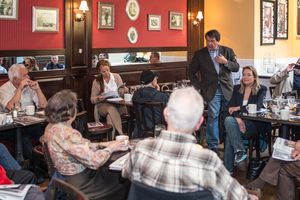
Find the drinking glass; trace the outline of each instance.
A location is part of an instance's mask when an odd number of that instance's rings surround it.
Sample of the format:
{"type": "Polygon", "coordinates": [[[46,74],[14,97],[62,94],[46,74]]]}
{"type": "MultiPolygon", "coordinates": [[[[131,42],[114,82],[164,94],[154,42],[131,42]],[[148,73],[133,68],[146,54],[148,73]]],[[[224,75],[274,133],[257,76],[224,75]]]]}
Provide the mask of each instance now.
{"type": "Polygon", "coordinates": [[[295,96],[288,96],[287,99],[288,100],[288,104],[291,110],[294,106],[295,102],[295,96]]]}
{"type": "Polygon", "coordinates": [[[263,99],[263,105],[265,109],[268,109],[268,100],[265,96],[263,99]]]}

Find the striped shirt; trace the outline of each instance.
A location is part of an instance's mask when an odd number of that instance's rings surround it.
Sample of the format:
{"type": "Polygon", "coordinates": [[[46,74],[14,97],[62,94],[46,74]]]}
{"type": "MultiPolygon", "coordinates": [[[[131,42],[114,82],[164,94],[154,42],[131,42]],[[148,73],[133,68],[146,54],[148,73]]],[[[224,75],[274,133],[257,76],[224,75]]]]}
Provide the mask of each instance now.
{"type": "Polygon", "coordinates": [[[207,149],[203,149],[200,145],[196,144],[196,140],[193,135],[167,131],[163,131],[158,138],[154,139],[152,138],[143,140],[137,144],[135,148],[131,151],[130,156],[122,172],[123,177],[127,177],[132,181],[136,181],[163,190],[171,192],[192,192],[205,189],[211,190],[216,200],[217,199],[228,199],[232,200],[237,199],[239,200],[248,199],[249,197],[246,191],[235,179],[231,177],[229,173],[224,166],[222,162],[215,153],[207,149]]]}

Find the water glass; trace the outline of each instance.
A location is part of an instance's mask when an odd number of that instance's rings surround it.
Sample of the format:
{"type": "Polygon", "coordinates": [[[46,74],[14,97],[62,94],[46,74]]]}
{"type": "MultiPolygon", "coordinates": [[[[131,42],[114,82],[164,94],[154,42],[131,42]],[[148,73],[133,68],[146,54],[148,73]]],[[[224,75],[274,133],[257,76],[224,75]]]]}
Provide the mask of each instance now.
{"type": "Polygon", "coordinates": [[[288,104],[290,108],[290,109],[294,108],[295,102],[295,96],[287,96],[288,104]]]}

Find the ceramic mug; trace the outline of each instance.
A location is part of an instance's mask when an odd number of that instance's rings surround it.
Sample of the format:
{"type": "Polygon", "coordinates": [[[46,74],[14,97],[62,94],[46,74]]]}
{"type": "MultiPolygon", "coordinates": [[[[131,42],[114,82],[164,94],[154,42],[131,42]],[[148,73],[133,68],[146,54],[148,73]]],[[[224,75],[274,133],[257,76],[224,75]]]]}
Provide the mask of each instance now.
{"type": "Polygon", "coordinates": [[[288,109],[283,109],[281,110],[280,111],[280,116],[282,120],[289,120],[290,110],[288,109]]]}
{"type": "Polygon", "coordinates": [[[129,137],[126,135],[119,135],[117,136],[116,137],[116,141],[120,141],[125,143],[123,144],[126,146],[128,146],[129,141],[129,137]]]}
{"type": "Polygon", "coordinates": [[[124,94],[124,100],[127,101],[131,101],[132,99],[132,95],[130,94],[124,94]]]}
{"type": "Polygon", "coordinates": [[[25,107],[26,115],[34,115],[35,113],[35,106],[33,105],[29,105],[25,107]]]}
{"type": "Polygon", "coordinates": [[[246,107],[247,110],[249,114],[256,114],[257,110],[257,105],[255,104],[248,104],[246,107]]]}

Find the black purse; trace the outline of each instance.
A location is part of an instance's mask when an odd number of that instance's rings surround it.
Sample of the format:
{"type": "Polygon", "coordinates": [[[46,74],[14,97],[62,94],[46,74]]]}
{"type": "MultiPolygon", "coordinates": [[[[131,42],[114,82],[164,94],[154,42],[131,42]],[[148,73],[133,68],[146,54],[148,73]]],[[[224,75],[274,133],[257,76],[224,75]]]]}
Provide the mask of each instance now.
{"type": "Polygon", "coordinates": [[[256,159],[256,158],[249,161],[249,165],[248,166],[246,178],[251,181],[257,178],[260,174],[263,169],[267,163],[269,159],[269,157],[263,157],[259,159],[256,159]]]}

